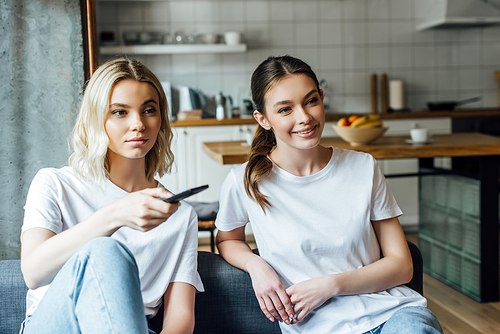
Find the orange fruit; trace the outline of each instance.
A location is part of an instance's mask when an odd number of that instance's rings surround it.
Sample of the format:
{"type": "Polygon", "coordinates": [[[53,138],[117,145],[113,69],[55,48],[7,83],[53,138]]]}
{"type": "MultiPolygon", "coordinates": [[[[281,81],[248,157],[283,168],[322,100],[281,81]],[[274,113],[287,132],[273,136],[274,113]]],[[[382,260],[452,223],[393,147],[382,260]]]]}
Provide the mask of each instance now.
{"type": "Polygon", "coordinates": [[[348,122],[351,123],[355,121],[355,120],[359,118],[359,116],[357,115],[353,115],[348,118],[348,122]]]}

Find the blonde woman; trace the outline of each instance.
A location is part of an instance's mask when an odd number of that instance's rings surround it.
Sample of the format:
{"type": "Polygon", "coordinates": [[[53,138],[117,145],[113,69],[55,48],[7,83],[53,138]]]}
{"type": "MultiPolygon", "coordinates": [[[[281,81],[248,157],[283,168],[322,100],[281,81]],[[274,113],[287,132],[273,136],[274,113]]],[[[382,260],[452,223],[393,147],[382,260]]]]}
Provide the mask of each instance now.
{"type": "Polygon", "coordinates": [[[411,256],[401,227],[397,217],[402,214],[375,160],[368,154],[319,145],[325,121],[322,90],[312,69],[301,60],[288,56],[268,58],[254,71],[251,82],[252,96],[255,106],[254,117],[260,125],[253,139],[249,162],[231,170],[221,189],[220,206],[216,221],[218,229],[217,242],[220,253],[229,263],[249,273],[261,310],[270,321],[278,320],[283,333],[437,333],[442,331],[436,317],[425,306],[427,301],[420,294],[402,285],[410,281],[413,271],[411,256]],[[254,254],[245,242],[244,227],[250,222],[261,257],[254,254]]]}
{"type": "Polygon", "coordinates": [[[103,64],[94,74],[86,87],[81,106],[72,135],[73,151],[69,166],[58,169],[48,168],[40,170],[33,180],[28,193],[21,239],[21,267],[28,289],[26,318],[20,331],[26,333],[148,333],[148,320],[153,319],[163,304],[163,333],[192,333],[194,328],[194,303],[196,290],[202,291],[203,287],[197,271],[197,218],[193,209],[185,202],[170,204],[160,200],[173,196],[154,178],[169,171],[173,162],[173,155],[170,149],[172,135],[168,118],[166,97],[160,83],[153,73],[140,62],[126,59],[116,59],[103,64]]]}

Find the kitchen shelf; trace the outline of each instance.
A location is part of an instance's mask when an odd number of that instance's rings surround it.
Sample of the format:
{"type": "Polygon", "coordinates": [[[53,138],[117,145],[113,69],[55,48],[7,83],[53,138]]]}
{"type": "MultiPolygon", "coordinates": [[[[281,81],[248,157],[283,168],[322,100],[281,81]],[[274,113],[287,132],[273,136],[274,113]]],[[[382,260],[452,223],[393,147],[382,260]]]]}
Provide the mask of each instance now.
{"type": "Polygon", "coordinates": [[[215,118],[210,118],[198,120],[176,120],[171,122],[170,125],[173,127],[197,126],[208,126],[231,125],[246,125],[251,124],[249,125],[257,124],[256,120],[252,117],[253,118],[230,118],[219,120],[215,118]]]}
{"type": "Polygon", "coordinates": [[[140,55],[181,54],[225,53],[244,53],[248,49],[246,44],[229,45],[223,44],[159,44],[157,45],[142,45],[120,46],[101,46],[98,51],[102,54],[136,54],[140,55]]]}
{"type": "MultiPolygon", "coordinates": [[[[500,109],[494,108],[490,109],[467,109],[448,111],[424,111],[402,112],[398,112],[383,114],[379,114],[382,119],[409,119],[432,118],[452,117],[450,118],[466,117],[491,116],[500,116],[500,109]]],[[[224,119],[220,121],[214,118],[210,119],[192,120],[176,120],[170,123],[173,127],[186,126],[202,126],[225,125],[234,125],[257,124],[257,122],[252,118],[238,118],[224,119]]],[[[348,117],[354,113],[339,113],[337,114],[329,114],[325,115],[326,122],[332,122],[337,121],[342,117],[348,117]]]]}
{"type": "Polygon", "coordinates": [[[466,117],[489,116],[500,116],[500,108],[485,108],[483,109],[462,109],[439,111],[427,111],[429,110],[417,111],[401,112],[381,113],[380,115],[382,119],[402,119],[425,118],[452,117],[452,118],[459,117],[466,117]]]}

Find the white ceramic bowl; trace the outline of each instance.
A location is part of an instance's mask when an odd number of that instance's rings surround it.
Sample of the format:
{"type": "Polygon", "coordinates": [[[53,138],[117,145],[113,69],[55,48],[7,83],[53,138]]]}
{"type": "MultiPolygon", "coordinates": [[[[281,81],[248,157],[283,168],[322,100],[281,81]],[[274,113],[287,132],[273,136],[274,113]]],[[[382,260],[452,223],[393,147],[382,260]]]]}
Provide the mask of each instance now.
{"type": "Polygon", "coordinates": [[[205,44],[215,44],[219,43],[220,35],[216,34],[208,34],[208,33],[202,35],[202,39],[205,44]]]}
{"type": "Polygon", "coordinates": [[[384,126],[380,127],[367,128],[347,127],[338,126],[333,123],[333,127],[339,136],[341,138],[352,146],[366,145],[370,143],[383,135],[387,131],[388,127],[384,126]]]}

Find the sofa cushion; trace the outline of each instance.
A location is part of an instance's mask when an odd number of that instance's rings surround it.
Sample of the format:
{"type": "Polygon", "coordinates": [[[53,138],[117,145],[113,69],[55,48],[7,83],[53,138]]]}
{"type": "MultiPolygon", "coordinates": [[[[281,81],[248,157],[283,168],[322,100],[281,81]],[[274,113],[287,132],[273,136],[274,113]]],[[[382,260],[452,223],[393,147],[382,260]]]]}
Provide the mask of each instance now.
{"type": "MultiPolygon", "coordinates": [[[[230,265],[218,254],[200,251],[198,259],[199,263],[199,272],[205,287],[206,292],[196,294],[196,324],[195,333],[209,334],[214,333],[265,334],[281,333],[277,322],[273,323],[268,320],[261,311],[255,296],[249,275],[243,271],[230,265]]],[[[27,289],[21,273],[19,260],[5,260],[0,262],[0,334],[17,334],[24,319],[27,289]]],[[[158,325],[161,329],[161,321],[158,325]]],[[[156,324],[152,324],[154,329],[156,324]]]]}
{"type": "MultiPolygon", "coordinates": [[[[271,323],[261,311],[254,293],[249,275],[245,272],[230,265],[218,254],[200,251],[198,258],[198,269],[206,291],[196,295],[196,316],[195,333],[204,334],[212,334],[237,333],[242,334],[281,333],[277,322],[271,323]]],[[[0,334],[17,334],[25,315],[25,301],[27,289],[21,273],[19,260],[2,260],[0,264],[0,334]]],[[[417,246],[409,242],[414,264],[414,277],[408,285],[415,290],[422,293],[423,270],[422,257],[417,246]]],[[[161,319],[158,319],[159,328],[161,328],[161,319]]]]}
{"type": "Polygon", "coordinates": [[[15,334],[19,333],[20,326],[25,316],[25,309],[27,288],[23,279],[20,267],[20,260],[2,260],[0,264],[0,333],[5,334],[15,334]]]}

